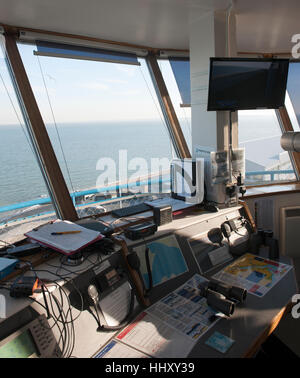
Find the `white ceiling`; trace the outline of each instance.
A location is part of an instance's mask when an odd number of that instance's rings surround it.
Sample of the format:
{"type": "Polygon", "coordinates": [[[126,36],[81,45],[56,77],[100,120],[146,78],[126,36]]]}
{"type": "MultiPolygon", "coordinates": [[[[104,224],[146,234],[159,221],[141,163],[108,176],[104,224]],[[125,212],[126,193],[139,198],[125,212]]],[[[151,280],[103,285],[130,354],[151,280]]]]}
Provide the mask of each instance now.
{"type": "MultiPolygon", "coordinates": [[[[23,27],[81,35],[122,42],[126,42],[151,47],[185,49],[189,49],[189,25],[192,19],[208,11],[227,8],[230,3],[230,0],[48,0],[0,0],[0,23],[23,27]]],[[[292,35],[300,33],[300,0],[235,0],[235,9],[237,16],[237,39],[238,51],[281,52],[289,52],[292,45],[290,41],[292,35]]]]}
{"type": "Polygon", "coordinates": [[[237,0],[237,42],[239,51],[279,52],[290,52],[292,46],[291,39],[292,35],[300,33],[300,0],[237,0]]]}

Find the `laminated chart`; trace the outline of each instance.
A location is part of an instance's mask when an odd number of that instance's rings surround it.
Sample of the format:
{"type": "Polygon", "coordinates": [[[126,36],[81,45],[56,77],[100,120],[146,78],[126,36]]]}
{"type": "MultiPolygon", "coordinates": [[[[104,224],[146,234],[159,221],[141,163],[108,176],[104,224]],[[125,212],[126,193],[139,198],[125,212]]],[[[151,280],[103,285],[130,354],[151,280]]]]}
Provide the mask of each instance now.
{"type": "Polygon", "coordinates": [[[200,295],[199,286],[206,286],[208,280],[198,274],[196,274],[183,285],[176,290],[166,296],[146,310],[146,312],[156,317],[166,324],[173,328],[173,329],[194,340],[198,340],[208,329],[212,327],[219,318],[216,315],[217,311],[208,306],[206,298],[200,295]]]}
{"type": "Polygon", "coordinates": [[[94,358],[148,358],[148,356],[119,342],[113,340],[107,344],[100,352],[98,352],[94,358]]]}
{"type": "Polygon", "coordinates": [[[187,356],[194,346],[195,342],[189,338],[183,335],[149,314],[143,312],[129,325],[115,338],[119,341],[152,357],[161,358],[182,358],[187,356]]]}
{"type": "Polygon", "coordinates": [[[282,278],[292,267],[292,266],[251,254],[248,253],[243,256],[214,275],[214,278],[225,283],[241,287],[245,289],[250,293],[260,297],[262,297],[278,283],[282,278]]]}
{"type": "Polygon", "coordinates": [[[186,357],[195,345],[201,336],[211,328],[219,319],[216,315],[216,311],[209,307],[205,298],[200,295],[199,285],[201,286],[206,284],[208,280],[196,273],[194,276],[176,290],[172,292],[154,304],[142,313],[115,338],[127,345],[153,357],[166,358],[186,357]]]}

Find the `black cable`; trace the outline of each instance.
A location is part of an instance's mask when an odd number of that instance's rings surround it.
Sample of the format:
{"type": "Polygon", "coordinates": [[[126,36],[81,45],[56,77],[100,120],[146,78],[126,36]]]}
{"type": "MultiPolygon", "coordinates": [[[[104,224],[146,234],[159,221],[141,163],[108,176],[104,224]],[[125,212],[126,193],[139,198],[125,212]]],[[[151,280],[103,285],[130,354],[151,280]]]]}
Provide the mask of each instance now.
{"type": "MultiPolygon", "coordinates": [[[[84,301],[82,293],[76,285],[74,279],[83,271],[87,270],[90,267],[85,267],[75,272],[62,266],[51,266],[59,269],[63,269],[68,273],[61,275],[46,269],[34,269],[31,263],[24,260],[19,260],[23,263],[29,265],[29,269],[36,278],[40,281],[44,301],[47,296],[49,302],[45,301],[45,305],[41,303],[32,296],[28,297],[28,299],[42,307],[51,318],[51,324],[47,324],[47,329],[51,329],[56,328],[58,332],[58,344],[61,350],[61,357],[71,357],[75,346],[75,328],[74,323],[80,316],[84,309],[84,301]],[[78,315],[74,317],[73,314],[73,309],[68,294],[62,286],[67,282],[71,284],[79,295],[81,303],[78,315]],[[50,281],[46,279],[39,277],[42,272],[55,276],[56,279],[50,281]],[[57,286],[55,290],[58,295],[58,297],[48,289],[49,284],[57,286]],[[57,280],[62,280],[63,284],[62,284],[57,280]],[[71,273],[75,277],[70,277],[71,273]]],[[[129,309],[128,313],[119,326],[111,327],[107,326],[105,330],[111,330],[120,329],[129,318],[134,307],[134,293],[132,289],[129,309]]],[[[90,263],[89,265],[94,267],[100,265],[102,262],[102,256],[99,262],[99,253],[95,263],[87,258],[90,263]]],[[[5,285],[0,286],[1,289],[10,290],[10,286],[4,286],[12,284],[6,281],[5,285]]],[[[21,279],[28,270],[25,270],[17,279],[21,279]]],[[[102,326],[101,330],[104,330],[102,326]]]]}
{"type": "MultiPolygon", "coordinates": [[[[78,270],[71,270],[65,267],[62,260],[63,258],[62,256],[61,260],[61,264],[60,266],[47,263],[45,264],[51,267],[55,268],[58,270],[62,269],[69,273],[73,274],[78,275],[83,272],[87,270],[91,267],[96,267],[102,263],[103,261],[102,256],[100,261],[93,262],[93,261],[88,260],[88,257],[85,257],[82,263],[86,260],[90,261],[90,264],[78,270]]],[[[64,277],[60,274],[56,273],[57,276],[62,277],[64,277]]],[[[97,260],[99,260],[99,253],[97,256],[97,260]]],[[[98,252],[93,252],[96,253],[98,252]]]]}
{"type": "MultiPolygon", "coordinates": [[[[69,278],[68,284],[69,282],[75,289],[78,294],[79,294],[81,302],[81,307],[79,311],[79,315],[74,319],[74,321],[78,319],[80,315],[83,310],[84,306],[84,300],[80,290],[78,288],[75,284],[73,279],[69,277],[66,278],[69,278]]],[[[69,301],[68,295],[63,288],[57,281],[58,280],[55,280],[51,282],[54,283],[58,286],[59,289],[63,291],[68,301],[69,306],[71,306],[70,299],[69,301]]],[[[54,275],[56,275],[57,274],[50,272],[52,271],[44,270],[36,270],[40,272],[45,272],[50,273],[54,275]]],[[[62,278],[60,278],[64,280],[66,279],[62,278]]],[[[40,279],[41,281],[43,280],[41,279],[40,279]]]]}
{"type": "MultiPolygon", "coordinates": [[[[82,306],[81,311],[80,311],[78,316],[74,319],[73,317],[72,308],[69,298],[62,287],[58,288],[61,296],[61,303],[63,306],[63,299],[62,292],[64,293],[67,299],[68,305],[68,309],[65,315],[64,324],[64,326],[68,326],[64,329],[66,329],[67,345],[67,349],[65,353],[66,357],[70,357],[74,349],[75,343],[75,330],[74,323],[76,319],[80,316],[83,309],[83,299],[81,294],[77,287],[73,284],[75,288],[80,294],[82,306]],[[70,320],[68,320],[68,315],[70,318],[70,320]]],[[[58,302],[57,301],[56,297],[52,294],[51,294],[56,302],[58,302]]]]}
{"type": "Polygon", "coordinates": [[[246,235],[241,234],[235,230],[233,231],[238,235],[244,237],[248,235],[246,235]]]}
{"type": "MultiPolygon", "coordinates": [[[[42,324],[42,326],[49,330],[53,329],[55,326],[57,327],[60,335],[60,337],[59,342],[60,340],[62,337],[63,336],[62,331],[58,323],[57,319],[55,315],[52,310],[52,318],[54,321],[54,323],[51,327],[49,324],[49,327],[42,324]]],[[[38,301],[34,298],[32,297],[28,297],[31,301],[39,305],[45,309],[46,310],[47,310],[45,306],[43,305],[38,301]]],[[[58,341],[58,345],[59,343],[58,341]]]]}
{"type": "Polygon", "coordinates": [[[148,293],[153,287],[153,281],[151,268],[150,264],[149,253],[149,247],[146,247],[145,252],[145,257],[147,270],[149,282],[149,286],[147,290],[148,293]]]}
{"type": "MultiPolygon", "coordinates": [[[[49,291],[46,281],[49,281],[39,277],[41,272],[45,272],[59,278],[65,283],[68,277],[63,277],[48,270],[44,269],[34,269],[31,263],[24,261],[24,263],[28,264],[32,273],[40,282],[45,305],[41,303],[33,297],[29,295],[28,299],[42,307],[46,311],[47,315],[51,317],[53,324],[48,324],[46,328],[51,329],[56,328],[58,332],[58,340],[57,342],[61,350],[61,357],[71,357],[75,344],[75,330],[74,323],[82,313],[84,305],[84,301],[81,293],[71,278],[69,282],[79,294],[81,301],[81,307],[77,316],[74,318],[71,304],[67,293],[60,283],[56,280],[51,281],[51,286],[53,283],[58,291],[59,298],[49,291]],[[46,299],[46,292],[48,297],[49,303],[46,299]],[[63,310],[65,306],[66,311],[63,310]]],[[[13,282],[6,282],[0,286],[0,289],[2,289],[10,291],[12,285],[23,277],[27,271],[23,271],[13,282]]]]}
{"type": "MultiPolygon", "coordinates": [[[[51,311],[51,315],[55,321],[53,326],[57,325],[56,326],[59,332],[59,338],[58,343],[61,347],[62,357],[70,357],[74,349],[75,343],[75,331],[74,322],[78,319],[81,314],[83,310],[83,299],[82,295],[80,291],[75,284],[71,278],[69,282],[70,282],[75,289],[79,294],[81,301],[81,308],[78,315],[73,319],[72,307],[68,295],[60,284],[56,280],[52,281],[58,287],[58,291],[60,295],[60,302],[56,296],[49,291],[47,287],[45,287],[49,296],[51,311]],[[67,309],[66,314],[63,309],[64,305],[64,296],[67,300],[67,309]],[[57,309],[53,308],[55,303],[56,308],[57,309]]],[[[57,272],[56,274],[50,271],[43,269],[38,270],[34,270],[35,275],[38,272],[46,272],[58,277],[57,272]]],[[[59,277],[64,281],[70,277],[59,277]]],[[[42,282],[44,280],[39,278],[42,282]]]]}
{"type": "Polygon", "coordinates": [[[49,296],[52,312],[52,316],[56,319],[57,323],[57,327],[59,331],[60,335],[59,339],[58,340],[58,345],[62,344],[61,345],[61,349],[62,357],[66,356],[65,355],[65,351],[66,337],[65,332],[66,334],[66,325],[65,325],[63,320],[64,320],[62,315],[62,311],[56,300],[55,295],[52,299],[52,297],[50,294],[49,296]],[[56,304],[59,315],[58,317],[53,307],[53,303],[52,300],[54,300],[55,304],[56,304]],[[63,321],[60,321],[60,317],[62,320],[63,321]]]}
{"type": "Polygon", "coordinates": [[[64,356],[65,346],[65,326],[62,315],[62,310],[56,300],[55,296],[52,297],[51,293],[47,290],[49,296],[49,300],[51,309],[51,313],[52,317],[55,321],[55,324],[59,332],[60,337],[59,338],[57,342],[60,347],[61,344],[61,350],[62,356],[64,356]],[[53,301],[56,302],[57,310],[59,314],[57,317],[56,312],[53,306],[53,301]],[[60,316],[62,319],[62,321],[59,320],[60,316]]]}
{"type": "Polygon", "coordinates": [[[46,309],[47,315],[48,320],[51,316],[50,314],[48,305],[45,292],[45,285],[43,284],[41,285],[43,297],[46,309]]]}
{"type": "MultiPolygon", "coordinates": [[[[66,314],[63,308],[63,298],[62,296],[63,288],[60,286],[59,291],[61,298],[61,303],[56,296],[49,292],[51,303],[53,298],[53,302],[54,301],[59,313],[57,320],[61,323],[63,327],[63,331],[61,334],[60,340],[62,340],[62,357],[68,357],[71,355],[74,348],[75,340],[74,324],[74,320],[72,316],[72,309],[70,303],[66,314]],[[70,321],[68,321],[68,316],[70,316],[70,321]]],[[[53,308],[53,312],[55,312],[54,310],[53,308]]]]}

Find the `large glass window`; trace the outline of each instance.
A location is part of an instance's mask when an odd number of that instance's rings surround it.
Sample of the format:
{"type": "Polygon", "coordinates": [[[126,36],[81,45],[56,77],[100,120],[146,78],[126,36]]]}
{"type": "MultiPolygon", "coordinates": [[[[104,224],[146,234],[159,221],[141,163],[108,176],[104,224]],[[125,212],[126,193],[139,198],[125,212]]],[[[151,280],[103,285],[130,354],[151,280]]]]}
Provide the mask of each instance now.
{"type": "MultiPolygon", "coordinates": [[[[246,148],[246,183],[251,184],[270,183],[297,179],[296,178],[291,161],[291,155],[286,151],[282,150],[280,143],[280,139],[282,134],[276,114],[274,110],[258,110],[254,111],[239,111],[239,145],[246,148]]],[[[300,110],[300,97],[299,93],[300,83],[300,64],[297,62],[290,62],[289,67],[285,105],[294,130],[299,132],[300,110]]]]}
{"type": "Polygon", "coordinates": [[[80,215],[87,215],[91,212],[100,212],[120,205],[119,199],[127,197],[131,204],[148,193],[169,192],[169,167],[173,154],[168,133],[144,59],[138,58],[139,65],[73,59],[34,55],[36,45],[19,44],[19,50],[53,146],[70,192],[80,215]],[[152,176],[151,185],[148,185],[148,178],[152,176]]]}
{"type": "Polygon", "coordinates": [[[238,111],[238,123],[239,147],[245,148],[245,168],[246,174],[245,183],[248,185],[255,185],[280,182],[284,181],[295,180],[295,176],[288,151],[283,150],[280,145],[280,140],[282,133],[275,111],[276,110],[260,110],[246,111],[238,111]]]}
{"type": "Polygon", "coordinates": [[[6,64],[2,49],[0,49],[0,153],[1,160],[0,177],[0,248],[7,245],[6,243],[13,243],[24,238],[24,233],[42,223],[56,217],[53,207],[50,201],[49,195],[36,159],[20,109],[6,64]]]}

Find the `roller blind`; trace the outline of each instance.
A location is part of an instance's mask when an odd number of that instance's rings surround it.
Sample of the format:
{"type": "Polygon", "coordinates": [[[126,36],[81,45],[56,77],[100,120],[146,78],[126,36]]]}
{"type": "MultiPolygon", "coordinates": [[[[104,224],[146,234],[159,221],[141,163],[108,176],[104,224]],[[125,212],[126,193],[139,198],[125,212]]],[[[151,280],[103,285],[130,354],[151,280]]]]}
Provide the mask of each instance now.
{"type": "Polygon", "coordinates": [[[36,41],[37,51],[33,51],[35,55],[56,57],[65,58],[85,60],[89,60],[105,62],[128,64],[133,65],[140,65],[136,55],[131,53],[127,53],[107,50],[82,46],[77,46],[68,44],[58,43],[43,41],[36,41]]]}
{"type": "Polygon", "coordinates": [[[296,62],[294,63],[290,62],[289,67],[287,86],[287,91],[293,106],[294,112],[297,118],[298,123],[300,126],[300,86],[299,88],[300,80],[300,64],[296,62]]]}
{"type": "Polygon", "coordinates": [[[191,96],[190,73],[190,62],[188,58],[169,58],[169,59],[171,66],[181,97],[182,102],[181,106],[190,106],[191,104],[191,96]]]}

